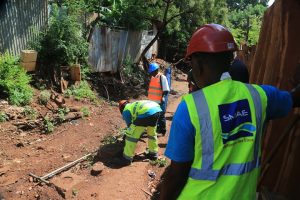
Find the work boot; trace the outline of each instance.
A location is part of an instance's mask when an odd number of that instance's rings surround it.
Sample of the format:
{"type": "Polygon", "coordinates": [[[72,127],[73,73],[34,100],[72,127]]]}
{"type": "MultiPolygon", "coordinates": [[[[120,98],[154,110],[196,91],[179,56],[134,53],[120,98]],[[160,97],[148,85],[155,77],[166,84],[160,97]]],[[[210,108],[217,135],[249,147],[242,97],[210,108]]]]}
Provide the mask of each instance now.
{"type": "Polygon", "coordinates": [[[147,159],[148,158],[150,160],[154,161],[158,159],[158,158],[157,154],[156,154],[149,153],[145,155],[147,159]]]}

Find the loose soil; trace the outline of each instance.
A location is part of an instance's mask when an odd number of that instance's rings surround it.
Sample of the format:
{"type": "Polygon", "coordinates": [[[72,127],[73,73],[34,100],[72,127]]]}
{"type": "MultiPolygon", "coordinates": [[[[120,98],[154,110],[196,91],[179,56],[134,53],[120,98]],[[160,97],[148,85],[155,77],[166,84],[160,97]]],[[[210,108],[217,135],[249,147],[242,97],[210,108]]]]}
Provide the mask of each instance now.
{"type": "MultiPolygon", "coordinates": [[[[136,200],[148,199],[164,169],[150,164],[140,159],[129,166],[121,168],[117,168],[110,163],[114,158],[118,152],[118,146],[111,145],[101,145],[101,141],[105,136],[118,134],[122,128],[125,128],[125,124],[122,119],[117,106],[107,102],[102,102],[99,106],[89,105],[84,102],[76,102],[72,102],[78,106],[88,106],[91,112],[91,117],[71,121],[56,128],[54,132],[48,135],[37,132],[31,132],[15,131],[15,129],[11,129],[12,125],[8,122],[0,123],[0,200],[2,195],[6,200],[11,199],[39,199],[43,200],[54,199],[98,199],[117,200],[138,199],[136,200]],[[39,176],[42,176],[54,170],[91,152],[98,150],[102,146],[102,150],[93,159],[89,159],[54,177],[48,180],[53,184],[49,186],[35,182],[28,176],[29,172],[39,176]],[[103,161],[104,165],[102,171],[97,177],[90,174],[94,163],[103,161]],[[153,172],[156,174],[155,178],[150,178],[149,172],[153,172]]],[[[172,87],[176,94],[169,95],[169,103],[166,114],[168,131],[169,131],[173,115],[180,100],[181,95],[187,92],[187,85],[185,76],[181,75],[179,79],[173,80],[172,87]]],[[[160,155],[163,156],[169,133],[163,137],[159,137],[160,155]]],[[[147,146],[147,138],[142,138],[137,147],[136,153],[143,152],[147,146]]]]}

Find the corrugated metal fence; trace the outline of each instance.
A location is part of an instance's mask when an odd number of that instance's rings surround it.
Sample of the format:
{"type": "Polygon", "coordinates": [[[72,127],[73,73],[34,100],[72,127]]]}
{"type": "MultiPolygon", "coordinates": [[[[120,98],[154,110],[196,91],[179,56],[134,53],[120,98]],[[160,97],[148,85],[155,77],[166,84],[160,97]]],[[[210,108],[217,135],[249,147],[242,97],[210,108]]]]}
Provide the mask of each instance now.
{"type": "MultiPolygon", "coordinates": [[[[117,30],[113,30],[109,28],[105,27],[96,28],[94,32],[90,43],[89,54],[89,62],[93,68],[93,71],[98,72],[117,72],[119,67],[122,65],[123,61],[126,57],[130,57],[133,61],[137,61],[138,58],[141,52],[146,46],[154,38],[154,34],[148,34],[148,31],[144,31],[138,32],[139,31],[117,30]]],[[[146,57],[150,57],[152,53],[157,54],[157,42],[152,47],[147,53],[146,57]]]]}
{"type": "Polygon", "coordinates": [[[26,48],[28,41],[29,41],[35,38],[37,32],[47,23],[48,17],[47,0],[1,0],[0,3],[0,52],[8,51],[10,53],[15,55],[19,55],[21,50],[26,48]]]}

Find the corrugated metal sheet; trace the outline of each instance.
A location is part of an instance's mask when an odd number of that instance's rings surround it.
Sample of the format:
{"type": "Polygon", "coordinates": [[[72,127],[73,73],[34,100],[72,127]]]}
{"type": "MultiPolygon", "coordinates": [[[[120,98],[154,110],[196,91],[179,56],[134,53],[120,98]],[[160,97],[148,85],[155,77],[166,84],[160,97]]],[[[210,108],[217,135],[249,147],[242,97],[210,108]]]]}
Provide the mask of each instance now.
{"type": "Polygon", "coordinates": [[[38,30],[47,23],[48,17],[47,0],[7,0],[0,3],[0,52],[8,52],[15,55],[19,55],[21,50],[26,48],[28,41],[34,38],[38,30]]]}
{"type": "MultiPolygon", "coordinates": [[[[151,35],[146,31],[139,32],[135,31],[119,30],[115,30],[105,27],[96,28],[94,32],[90,43],[89,54],[89,62],[95,72],[110,72],[114,73],[118,71],[118,68],[122,65],[123,61],[126,57],[130,57],[132,60],[137,61],[141,52],[146,46],[154,37],[154,35],[151,35]]],[[[146,55],[149,59],[152,53],[157,53],[157,44],[156,42],[148,52],[146,55]]]]}

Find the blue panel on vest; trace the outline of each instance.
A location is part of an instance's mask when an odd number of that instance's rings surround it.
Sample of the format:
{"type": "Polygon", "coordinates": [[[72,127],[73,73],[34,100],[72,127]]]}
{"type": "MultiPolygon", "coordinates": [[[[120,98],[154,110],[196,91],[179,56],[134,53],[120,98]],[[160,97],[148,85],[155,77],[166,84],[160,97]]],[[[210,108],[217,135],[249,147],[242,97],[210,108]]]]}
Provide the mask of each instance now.
{"type": "Polygon", "coordinates": [[[244,99],[228,104],[223,104],[218,106],[219,108],[219,114],[223,133],[228,133],[230,132],[242,124],[246,123],[247,122],[252,122],[250,108],[248,100],[244,99]]]}

